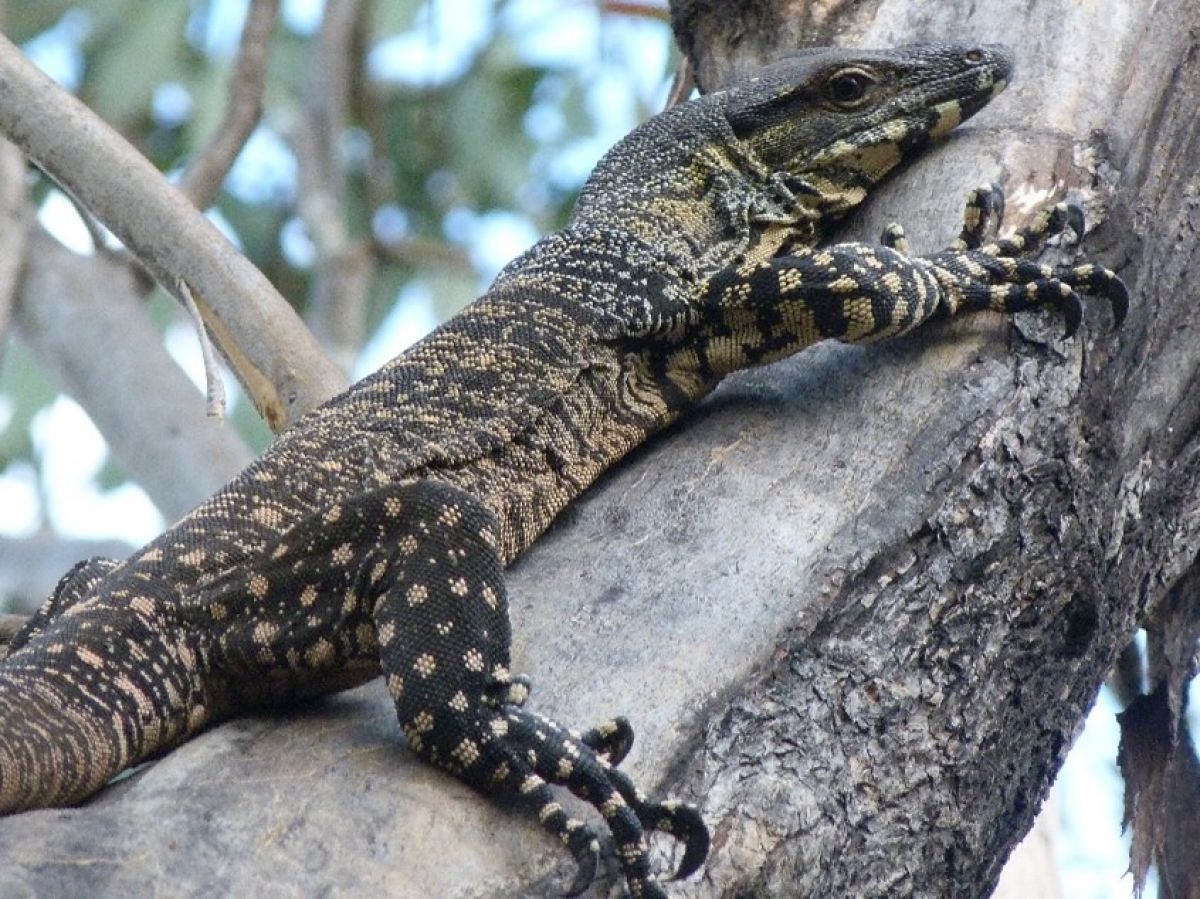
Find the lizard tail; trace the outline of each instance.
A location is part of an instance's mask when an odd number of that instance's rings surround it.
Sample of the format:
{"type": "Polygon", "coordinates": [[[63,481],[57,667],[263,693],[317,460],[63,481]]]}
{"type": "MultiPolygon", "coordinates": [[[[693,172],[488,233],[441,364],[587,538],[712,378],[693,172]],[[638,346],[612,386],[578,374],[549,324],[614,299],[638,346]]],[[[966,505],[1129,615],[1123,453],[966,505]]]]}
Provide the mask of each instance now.
{"type": "Polygon", "coordinates": [[[91,794],[124,769],[169,748],[203,725],[209,716],[203,698],[200,655],[183,630],[171,622],[171,605],[146,594],[121,591],[73,606],[0,663],[0,814],[26,809],[69,805],[91,794]]]}

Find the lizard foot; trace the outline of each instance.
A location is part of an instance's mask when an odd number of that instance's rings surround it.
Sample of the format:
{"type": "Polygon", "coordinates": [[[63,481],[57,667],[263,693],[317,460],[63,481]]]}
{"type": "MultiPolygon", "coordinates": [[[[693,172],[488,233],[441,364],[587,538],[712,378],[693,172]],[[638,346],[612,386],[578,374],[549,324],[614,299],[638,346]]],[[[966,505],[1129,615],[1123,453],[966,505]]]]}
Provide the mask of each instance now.
{"type": "Polygon", "coordinates": [[[1046,307],[1060,309],[1065,319],[1065,337],[1074,336],[1082,320],[1083,309],[1080,292],[1106,298],[1112,309],[1114,328],[1120,328],[1129,310],[1129,293],[1124,283],[1111,269],[1095,264],[1049,266],[1024,258],[1040,251],[1047,241],[1070,230],[1081,236],[1085,230],[1082,210],[1076,205],[1061,202],[1043,209],[1029,226],[985,244],[978,242],[996,208],[1003,209],[1003,195],[995,185],[988,200],[980,199],[986,189],[981,188],[972,194],[962,235],[948,250],[919,259],[928,264],[947,295],[958,298],[954,312],[988,309],[1008,313],[1046,307]],[[983,210],[972,216],[971,208],[983,210]]]}
{"type": "MultiPolygon", "coordinates": [[[[708,853],[709,834],[697,809],[679,801],[650,802],[616,766],[632,746],[633,732],[626,719],[616,718],[580,735],[567,731],[551,719],[522,710],[508,709],[505,713],[506,728],[505,741],[530,767],[531,773],[541,783],[562,786],[597,809],[604,818],[615,842],[618,859],[631,894],[637,899],[658,899],[666,894],[651,877],[646,834],[655,830],[670,834],[684,843],[684,853],[674,879],[687,877],[700,867],[708,853]]],[[[556,821],[560,808],[548,791],[537,799],[534,811],[546,827],[564,840],[587,829],[580,821],[556,821]]],[[[595,858],[575,854],[581,868],[566,895],[575,895],[585,889],[595,872],[595,858]]]]}

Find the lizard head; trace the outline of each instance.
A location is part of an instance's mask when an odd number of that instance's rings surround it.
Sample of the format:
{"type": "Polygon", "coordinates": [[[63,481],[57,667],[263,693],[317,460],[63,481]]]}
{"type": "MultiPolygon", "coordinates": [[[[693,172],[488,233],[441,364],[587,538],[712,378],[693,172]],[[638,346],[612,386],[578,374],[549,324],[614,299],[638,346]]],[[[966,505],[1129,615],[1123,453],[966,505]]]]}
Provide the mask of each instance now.
{"type": "Polygon", "coordinates": [[[747,155],[781,180],[806,213],[818,220],[835,220],[858,205],[876,184],[904,160],[918,154],[932,140],[940,138],[983,107],[1006,87],[1012,71],[1011,54],[1000,45],[952,45],[928,44],[877,51],[826,49],[797,52],[729,88],[724,103],[726,118],[747,155]]]}

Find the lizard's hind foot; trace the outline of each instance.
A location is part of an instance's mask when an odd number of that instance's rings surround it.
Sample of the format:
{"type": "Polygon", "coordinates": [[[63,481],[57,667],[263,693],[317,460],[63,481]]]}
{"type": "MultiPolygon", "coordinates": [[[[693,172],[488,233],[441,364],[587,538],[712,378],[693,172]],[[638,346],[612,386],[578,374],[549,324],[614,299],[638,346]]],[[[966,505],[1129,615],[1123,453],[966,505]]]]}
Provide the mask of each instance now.
{"type": "MultiPolygon", "coordinates": [[[[504,713],[508,726],[504,739],[528,761],[539,782],[560,785],[596,808],[604,818],[614,840],[617,856],[631,894],[637,899],[658,899],[666,894],[651,877],[646,833],[657,830],[672,835],[684,843],[684,854],[674,878],[687,877],[702,865],[709,849],[709,834],[697,809],[680,801],[650,802],[604,754],[619,762],[632,744],[633,733],[626,719],[616,719],[582,734],[572,733],[546,717],[515,709],[504,713]]],[[[561,809],[548,792],[542,805],[534,810],[545,826],[561,809]]],[[[581,868],[568,896],[585,889],[592,876],[581,868]]],[[[585,826],[580,822],[567,820],[573,832],[585,826]]]]}

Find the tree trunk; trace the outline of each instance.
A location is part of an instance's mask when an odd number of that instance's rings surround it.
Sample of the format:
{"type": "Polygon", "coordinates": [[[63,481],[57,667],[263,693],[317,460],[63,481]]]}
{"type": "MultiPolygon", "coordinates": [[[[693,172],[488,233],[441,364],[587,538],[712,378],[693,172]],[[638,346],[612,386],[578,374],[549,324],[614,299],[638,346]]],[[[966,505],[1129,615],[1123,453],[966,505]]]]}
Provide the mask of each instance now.
{"type": "MultiPolygon", "coordinates": [[[[776,19],[796,4],[693,2],[675,9],[702,84],[715,87],[738,59],[756,61],[803,38],[876,46],[933,38],[1008,42],[1019,54],[1015,85],[968,127],[881,189],[847,234],[873,240],[887,220],[901,220],[919,252],[945,245],[956,232],[966,190],[991,179],[1007,187],[1010,227],[1065,190],[1088,209],[1087,255],[1118,269],[1134,290],[1126,327],[1113,335],[1106,311],[1091,309],[1077,338],[1064,342],[1054,316],[974,317],[876,347],[820,346],[790,361],[731,378],[700,410],[604,479],[511,573],[517,667],[534,677],[533,706],[572,724],[626,713],[640,735],[627,767],[650,790],[697,800],[715,838],[704,873],[673,888],[680,896],[986,896],[1032,820],[1103,678],[1139,622],[1192,566],[1199,546],[1200,291],[1187,276],[1198,267],[1200,15],[1192,0],[930,4],[901,0],[809,4],[804,19],[776,19]],[[723,25],[735,6],[745,27],[736,35],[723,25]]],[[[339,890],[456,897],[541,895],[570,879],[561,848],[403,753],[387,696],[377,684],[290,716],[237,722],[206,734],[76,811],[32,813],[0,822],[0,893],[39,883],[117,893],[158,883],[173,893],[339,890]]]]}

